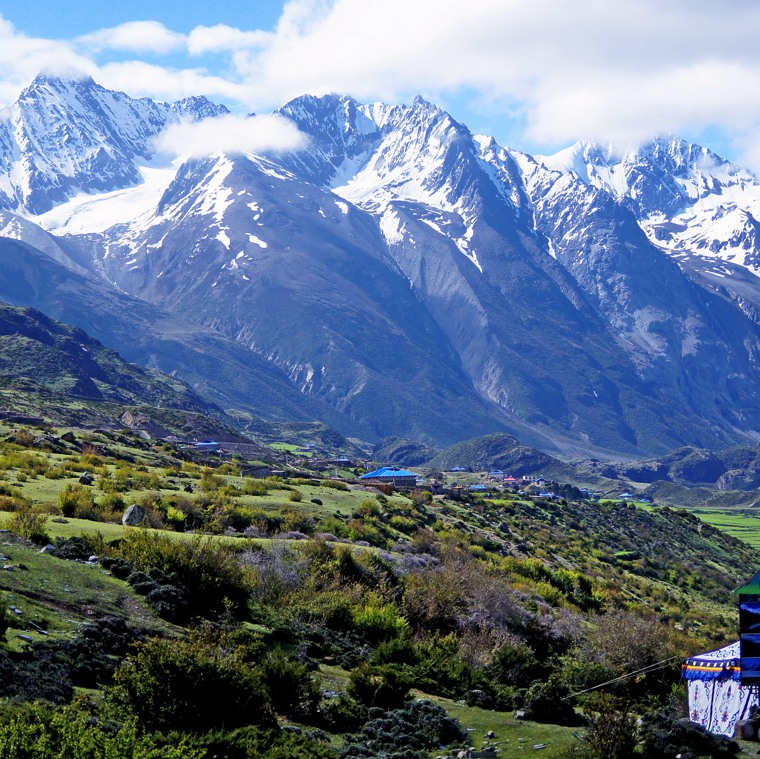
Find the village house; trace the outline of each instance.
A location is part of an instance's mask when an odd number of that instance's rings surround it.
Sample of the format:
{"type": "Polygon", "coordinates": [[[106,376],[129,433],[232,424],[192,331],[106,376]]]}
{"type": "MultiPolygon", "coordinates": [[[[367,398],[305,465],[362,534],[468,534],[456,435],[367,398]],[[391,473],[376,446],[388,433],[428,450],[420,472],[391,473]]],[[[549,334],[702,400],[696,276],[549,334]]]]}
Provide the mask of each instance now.
{"type": "Polygon", "coordinates": [[[421,475],[393,466],[387,466],[361,476],[359,479],[364,483],[370,484],[374,483],[389,484],[399,488],[412,488],[416,487],[417,481],[421,475]]]}

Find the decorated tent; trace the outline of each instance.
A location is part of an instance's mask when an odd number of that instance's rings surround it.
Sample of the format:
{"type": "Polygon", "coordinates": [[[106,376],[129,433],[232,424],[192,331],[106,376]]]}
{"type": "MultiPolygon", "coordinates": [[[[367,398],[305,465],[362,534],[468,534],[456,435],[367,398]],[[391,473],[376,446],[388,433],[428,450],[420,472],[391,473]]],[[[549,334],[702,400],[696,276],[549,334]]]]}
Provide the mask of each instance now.
{"type": "Polygon", "coordinates": [[[706,728],[710,732],[733,737],[734,727],[737,721],[748,718],[753,708],[758,705],[758,698],[749,687],[742,687],[740,683],[740,645],[738,641],[723,648],[689,658],[683,666],[683,674],[688,683],[689,707],[690,719],[706,728]]]}

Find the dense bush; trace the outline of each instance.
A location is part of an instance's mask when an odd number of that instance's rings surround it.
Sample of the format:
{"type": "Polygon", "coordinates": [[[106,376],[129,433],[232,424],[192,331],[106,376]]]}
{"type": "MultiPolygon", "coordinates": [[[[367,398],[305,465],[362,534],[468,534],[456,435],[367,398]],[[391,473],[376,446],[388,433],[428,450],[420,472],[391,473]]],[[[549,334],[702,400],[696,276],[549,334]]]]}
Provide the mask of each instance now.
{"type": "Polygon", "coordinates": [[[219,615],[228,610],[238,616],[246,615],[250,591],[237,551],[228,545],[203,536],[196,536],[190,540],[177,540],[165,534],[136,529],[126,531],[118,549],[118,554],[136,569],[147,572],[156,567],[168,576],[174,574],[186,591],[185,596],[188,614],[211,618],[219,615]]]}
{"type": "Polygon", "coordinates": [[[59,495],[59,506],[62,516],[69,518],[74,518],[91,519],[95,511],[95,504],[92,491],[86,487],[72,483],[68,483],[59,495]]]}
{"type": "Polygon", "coordinates": [[[203,753],[190,747],[182,736],[172,745],[162,745],[156,737],[139,732],[134,722],[119,726],[94,720],[89,714],[80,712],[72,708],[56,709],[40,703],[14,707],[5,707],[0,710],[0,756],[12,759],[116,759],[204,759],[203,753]]]}
{"type": "Polygon", "coordinates": [[[198,733],[224,729],[229,730],[248,725],[258,725],[271,728],[276,725],[261,674],[247,658],[245,647],[227,645],[222,641],[210,639],[201,633],[196,633],[186,640],[155,640],[139,645],[138,649],[115,674],[117,685],[112,701],[116,714],[124,719],[135,718],[146,731],[198,733]]]}
{"type": "Polygon", "coordinates": [[[732,759],[739,751],[739,745],[726,737],[710,733],[701,726],[686,719],[680,719],[664,711],[644,715],[640,724],[642,754],[649,759],[674,759],[679,755],[709,756],[713,759],[732,759]]]}
{"type": "Polygon", "coordinates": [[[39,545],[45,545],[49,543],[51,539],[46,529],[47,521],[47,515],[35,510],[30,507],[17,508],[8,521],[6,527],[23,538],[39,545]]]}
{"type": "Polygon", "coordinates": [[[582,753],[589,759],[629,759],[634,753],[638,740],[636,715],[618,709],[616,700],[606,693],[595,697],[585,710],[588,722],[585,733],[582,737],[582,753]]]}
{"type": "Polygon", "coordinates": [[[145,638],[140,631],[130,627],[121,619],[107,617],[82,627],[80,635],[73,639],[51,639],[36,641],[19,652],[12,653],[0,652],[0,695],[20,700],[42,699],[54,703],[68,703],[74,694],[74,687],[94,688],[112,682],[113,674],[126,654],[129,645],[145,638]]]}
{"type": "MultiPolygon", "coordinates": [[[[186,747],[190,759],[267,759],[335,759],[335,752],[329,744],[329,739],[318,731],[304,732],[297,728],[292,727],[281,730],[249,726],[229,731],[215,731],[200,735],[186,735],[174,733],[164,736],[157,736],[153,738],[157,746],[174,748],[178,746],[186,747]]],[[[157,754],[154,759],[163,759],[163,754],[157,754]]]]}
{"type": "Polygon", "coordinates": [[[425,700],[405,703],[402,709],[385,712],[379,709],[370,710],[371,719],[358,734],[346,735],[339,754],[345,759],[397,756],[406,759],[425,759],[430,750],[464,743],[467,739],[467,733],[456,719],[449,717],[441,706],[425,700]]]}
{"type": "Polygon", "coordinates": [[[392,665],[370,665],[365,663],[351,671],[347,692],[349,696],[367,707],[376,707],[384,709],[395,709],[400,707],[409,696],[409,691],[412,684],[412,677],[402,669],[392,665]]]}
{"type": "Polygon", "coordinates": [[[263,678],[273,709],[278,714],[309,719],[315,716],[321,697],[321,690],[319,682],[313,680],[306,665],[289,659],[278,647],[270,654],[263,657],[259,669],[263,678]]]}
{"type": "Polygon", "coordinates": [[[319,484],[323,487],[329,488],[342,491],[348,491],[348,485],[345,483],[337,480],[325,479],[327,480],[322,480],[319,484]]]}
{"type": "Polygon", "coordinates": [[[7,615],[8,611],[8,607],[7,600],[4,595],[0,595],[0,642],[5,640],[5,636],[9,625],[9,620],[7,615]]]}
{"type": "Polygon", "coordinates": [[[569,726],[576,726],[583,725],[585,721],[574,709],[567,698],[569,691],[560,683],[554,680],[550,680],[546,683],[536,682],[529,688],[525,697],[524,709],[526,718],[537,722],[569,726]]]}

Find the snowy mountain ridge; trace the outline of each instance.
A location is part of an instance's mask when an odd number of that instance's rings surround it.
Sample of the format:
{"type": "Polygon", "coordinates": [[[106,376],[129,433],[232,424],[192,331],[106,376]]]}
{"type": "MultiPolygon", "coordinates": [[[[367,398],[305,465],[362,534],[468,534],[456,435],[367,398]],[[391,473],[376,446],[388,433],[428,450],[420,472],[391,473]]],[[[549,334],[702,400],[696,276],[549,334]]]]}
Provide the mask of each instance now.
{"type": "MultiPolygon", "coordinates": [[[[4,135],[24,173],[7,172],[9,210],[0,215],[0,234],[24,241],[65,267],[228,337],[282,371],[296,389],[340,413],[347,432],[370,440],[390,433],[438,444],[494,430],[507,430],[528,444],[568,453],[637,455],[693,444],[717,446],[760,437],[760,279],[755,275],[759,182],[749,172],[683,140],[669,136],[626,151],[583,142],[554,156],[530,156],[475,134],[431,102],[418,97],[409,105],[361,104],[348,96],[299,97],[277,110],[309,138],[307,149],[284,153],[215,155],[169,167],[150,161],[149,140],[175,118],[210,118],[227,110],[198,98],[167,106],[108,92],[91,81],[41,77],[22,95],[4,135]],[[34,138],[17,141],[21,126],[34,138]]],[[[150,358],[167,371],[184,371],[174,356],[150,358]]]]}
{"type": "Polygon", "coordinates": [[[158,103],[147,98],[133,99],[124,94],[107,90],[85,76],[64,78],[41,74],[22,93],[0,124],[0,208],[35,215],[42,214],[80,192],[101,193],[139,184],[143,181],[137,163],[150,157],[149,141],[168,124],[184,119],[193,121],[229,112],[225,107],[213,104],[203,97],[187,98],[172,104],[158,103]]]}

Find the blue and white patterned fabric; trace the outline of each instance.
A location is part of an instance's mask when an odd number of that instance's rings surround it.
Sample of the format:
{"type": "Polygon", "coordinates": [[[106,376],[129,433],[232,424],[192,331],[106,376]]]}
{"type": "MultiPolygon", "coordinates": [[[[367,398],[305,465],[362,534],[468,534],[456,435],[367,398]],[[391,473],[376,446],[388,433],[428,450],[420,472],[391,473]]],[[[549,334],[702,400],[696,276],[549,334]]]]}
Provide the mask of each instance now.
{"type": "Polygon", "coordinates": [[[719,650],[688,658],[683,667],[683,675],[689,682],[689,705],[690,719],[713,733],[732,736],[736,722],[747,718],[754,707],[758,705],[758,698],[749,687],[742,687],[740,683],[740,660],[739,641],[719,650]]]}

